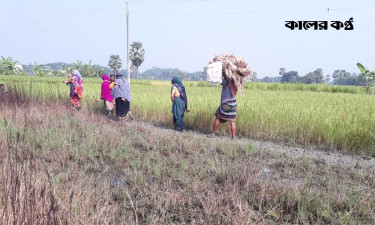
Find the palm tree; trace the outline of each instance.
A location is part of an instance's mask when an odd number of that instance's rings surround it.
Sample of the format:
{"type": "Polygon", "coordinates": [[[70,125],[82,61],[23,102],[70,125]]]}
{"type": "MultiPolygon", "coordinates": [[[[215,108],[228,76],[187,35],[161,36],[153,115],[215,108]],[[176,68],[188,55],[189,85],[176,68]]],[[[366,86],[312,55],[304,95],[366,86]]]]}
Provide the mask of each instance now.
{"type": "Polygon", "coordinates": [[[143,49],[142,48],[142,43],[140,42],[133,42],[131,45],[130,55],[130,59],[132,63],[132,69],[136,71],[136,77],[138,80],[138,76],[139,72],[138,69],[141,64],[143,63],[144,59],[145,50],[143,49]]]}
{"type": "Polygon", "coordinates": [[[113,71],[113,72],[115,75],[119,72],[118,71],[122,66],[122,62],[119,56],[120,55],[111,55],[110,58],[108,65],[113,71]]]}

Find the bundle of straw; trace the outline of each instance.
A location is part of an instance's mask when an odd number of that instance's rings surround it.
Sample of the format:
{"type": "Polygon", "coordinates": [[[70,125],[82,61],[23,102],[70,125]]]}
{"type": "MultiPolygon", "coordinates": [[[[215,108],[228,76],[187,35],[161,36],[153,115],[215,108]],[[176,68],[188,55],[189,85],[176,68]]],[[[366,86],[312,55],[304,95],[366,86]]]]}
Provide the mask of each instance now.
{"type": "Polygon", "coordinates": [[[243,90],[243,82],[247,76],[252,76],[253,73],[251,69],[248,65],[244,60],[243,57],[237,57],[230,54],[222,54],[217,56],[210,63],[216,62],[218,61],[222,62],[222,72],[226,79],[233,85],[237,87],[237,89],[243,90]]]}

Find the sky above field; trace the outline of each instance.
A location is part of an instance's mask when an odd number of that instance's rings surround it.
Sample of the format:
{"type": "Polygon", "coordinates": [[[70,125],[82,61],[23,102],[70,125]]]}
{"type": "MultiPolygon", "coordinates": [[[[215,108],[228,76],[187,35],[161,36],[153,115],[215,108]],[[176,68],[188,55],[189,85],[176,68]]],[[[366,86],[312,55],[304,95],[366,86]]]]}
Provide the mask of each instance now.
{"type": "MultiPolygon", "coordinates": [[[[296,70],[302,75],[321,67],[324,74],[332,74],[335,69],[344,69],[351,72],[357,72],[356,63],[361,62],[371,70],[375,68],[374,54],[375,50],[375,0],[290,0],[284,1],[276,0],[268,1],[230,0],[139,0],[137,1],[128,1],[130,16],[130,42],[141,41],[145,50],[145,60],[140,68],[141,72],[154,66],[162,68],[177,68],[189,72],[201,71],[215,55],[225,53],[243,56],[260,78],[267,76],[278,76],[280,67],[285,67],[287,71],[296,70]],[[285,21],[329,21],[348,21],[352,16],[354,21],[354,30],[336,30],[329,26],[327,30],[291,30],[285,27],[285,21]]],[[[81,60],[86,63],[91,59],[93,64],[107,66],[110,54],[119,54],[126,69],[126,1],[116,0],[62,0],[58,1],[46,0],[0,0],[0,55],[5,57],[9,56],[23,64],[62,62],[71,63],[81,60]]]]}

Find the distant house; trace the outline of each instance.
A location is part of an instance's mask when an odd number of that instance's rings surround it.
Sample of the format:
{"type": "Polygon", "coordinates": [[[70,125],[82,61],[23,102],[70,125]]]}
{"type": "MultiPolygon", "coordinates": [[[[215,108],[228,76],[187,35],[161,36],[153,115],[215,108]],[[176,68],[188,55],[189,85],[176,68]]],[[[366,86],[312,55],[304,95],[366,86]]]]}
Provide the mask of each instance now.
{"type": "Polygon", "coordinates": [[[16,63],[16,65],[14,67],[14,72],[16,72],[16,73],[24,70],[22,65],[20,63],[16,63]]]}

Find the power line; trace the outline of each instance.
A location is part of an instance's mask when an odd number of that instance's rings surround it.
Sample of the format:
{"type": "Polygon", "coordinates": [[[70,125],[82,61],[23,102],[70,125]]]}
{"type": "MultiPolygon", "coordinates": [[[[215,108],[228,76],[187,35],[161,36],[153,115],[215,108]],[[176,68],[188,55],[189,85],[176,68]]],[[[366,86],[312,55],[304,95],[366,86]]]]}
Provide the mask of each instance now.
{"type": "MultiPolygon", "coordinates": [[[[76,13],[72,13],[56,17],[49,18],[40,20],[26,22],[24,23],[12,24],[1,26],[0,25],[0,29],[2,29],[17,26],[22,26],[34,24],[49,22],[51,21],[69,17],[83,14],[101,10],[103,9],[112,8],[112,7],[120,5],[125,4],[124,2],[120,3],[113,4],[103,7],[96,8],[79,12],[76,13]]],[[[199,2],[218,1],[216,0],[159,0],[155,1],[128,1],[131,3],[161,3],[165,2],[172,3],[191,2],[199,2]]]]}
{"type": "Polygon", "coordinates": [[[158,0],[154,1],[149,0],[145,1],[127,1],[130,3],[173,3],[190,2],[203,2],[216,1],[218,0],[158,0]]]}
{"type": "Polygon", "coordinates": [[[337,9],[333,8],[331,9],[330,7],[329,10],[340,11],[355,10],[371,9],[375,9],[375,7],[359,7],[357,8],[335,8],[337,9]]]}
{"type": "Polygon", "coordinates": [[[151,16],[155,15],[166,16],[177,16],[184,15],[188,16],[203,15],[236,15],[255,14],[263,14],[282,13],[286,13],[305,12],[318,12],[323,10],[315,10],[295,11],[290,11],[284,10],[286,11],[264,11],[240,12],[208,12],[188,13],[135,13],[131,15],[140,15],[145,16],[149,15],[151,16]]]}
{"type": "MultiPolygon", "coordinates": [[[[329,11],[326,9],[313,9],[291,10],[267,11],[259,11],[237,12],[213,12],[181,13],[134,13],[131,15],[148,16],[188,16],[211,15],[235,15],[258,14],[266,14],[289,13],[295,13],[318,12],[323,12],[337,11],[360,10],[364,10],[375,9],[375,7],[361,7],[357,8],[329,8],[329,11]]],[[[76,13],[69,14],[62,16],[37,21],[33,21],[25,23],[19,24],[8,25],[0,27],[0,29],[7,27],[14,26],[19,26],[45,22],[58,19],[91,12],[124,4],[125,3],[117,3],[109,6],[92,9],[76,13]]],[[[37,31],[19,34],[18,35],[30,34],[48,31],[53,30],[61,29],[73,26],[97,22],[114,18],[120,17],[126,14],[120,14],[122,15],[113,16],[100,19],[68,25],[46,29],[37,31]]],[[[145,2],[171,2],[166,0],[161,0],[159,1],[142,1],[145,2]]],[[[196,0],[182,0],[178,2],[198,1],[196,0]]],[[[214,1],[212,0],[199,0],[202,1],[214,1]]]]}
{"type": "Polygon", "coordinates": [[[54,27],[52,28],[46,29],[35,31],[28,32],[24,33],[14,34],[16,36],[32,34],[37,33],[44,32],[52,30],[57,30],[67,28],[73,27],[74,26],[86,24],[98,22],[111,19],[121,17],[126,15],[124,14],[120,14],[122,15],[119,15],[108,17],[103,18],[95,20],[87,21],[79,23],[72,24],[58,27],[54,27]]]}
{"type": "Polygon", "coordinates": [[[75,13],[67,14],[62,16],[54,17],[46,19],[33,21],[23,23],[6,25],[5,26],[1,26],[0,29],[2,29],[15,26],[22,26],[34,24],[42,23],[51,21],[64,18],[78,15],[92,12],[108,8],[112,8],[112,7],[124,4],[125,3],[116,3],[118,4],[114,4],[103,7],[87,10],[75,13]]]}
{"type": "MultiPolygon", "coordinates": [[[[132,15],[153,16],[182,16],[186,15],[186,16],[207,15],[235,15],[256,14],[267,14],[288,13],[296,13],[317,12],[328,12],[327,8],[323,9],[312,9],[292,10],[288,10],[268,11],[257,11],[237,12],[212,12],[182,13],[133,13],[132,15]]],[[[364,10],[375,9],[375,7],[364,7],[360,8],[329,8],[329,11],[340,11],[359,10],[364,10]]]]}

